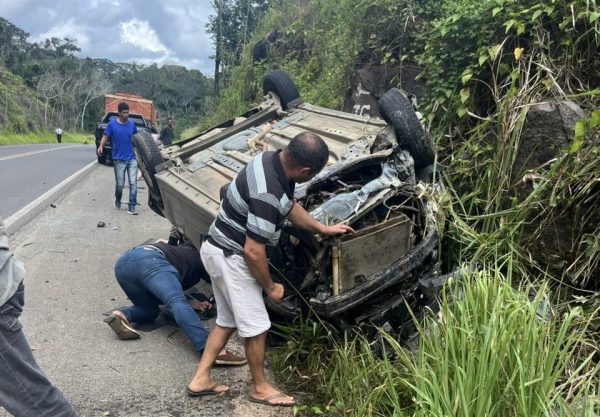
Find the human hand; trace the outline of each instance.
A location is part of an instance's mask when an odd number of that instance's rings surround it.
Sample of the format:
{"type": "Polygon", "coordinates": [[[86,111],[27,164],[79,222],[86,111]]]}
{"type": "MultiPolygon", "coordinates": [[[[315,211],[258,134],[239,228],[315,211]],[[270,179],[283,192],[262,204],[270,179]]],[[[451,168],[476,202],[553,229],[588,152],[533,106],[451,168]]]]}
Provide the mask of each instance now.
{"type": "Polygon", "coordinates": [[[97,154],[100,156],[102,156],[103,152],[103,146],[100,145],[97,149],[97,154]]]}
{"type": "Polygon", "coordinates": [[[339,224],[331,226],[326,226],[322,229],[321,234],[328,236],[332,236],[349,233],[355,233],[355,230],[349,226],[344,224],[339,224]]]}
{"type": "Polygon", "coordinates": [[[268,298],[273,302],[278,303],[282,301],[284,294],[284,288],[282,284],[278,283],[273,283],[271,287],[268,289],[266,291],[268,298]]]}
{"type": "Polygon", "coordinates": [[[204,312],[213,308],[213,306],[210,302],[206,301],[204,301],[190,300],[189,303],[192,308],[193,309],[197,311],[204,312]]]}

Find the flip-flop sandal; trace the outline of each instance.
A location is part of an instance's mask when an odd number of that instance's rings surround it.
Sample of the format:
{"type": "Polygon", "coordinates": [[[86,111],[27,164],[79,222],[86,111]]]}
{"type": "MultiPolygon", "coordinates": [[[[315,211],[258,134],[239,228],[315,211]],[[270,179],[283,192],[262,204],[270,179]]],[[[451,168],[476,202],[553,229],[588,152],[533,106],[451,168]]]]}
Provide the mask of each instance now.
{"type": "Polygon", "coordinates": [[[249,397],[249,401],[265,405],[277,407],[290,407],[296,405],[296,402],[294,401],[290,403],[272,403],[271,401],[276,399],[279,398],[287,397],[289,396],[283,393],[278,393],[267,397],[263,399],[254,398],[254,397],[250,395],[249,397]]]}
{"type": "Polygon", "coordinates": [[[225,391],[215,391],[215,388],[221,385],[223,385],[219,383],[216,383],[207,389],[199,391],[194,391],[187,388],[187,392],[188,396],[193,397],[209,396],[214,395],[220,395],[227,394],[231,391],[228,387],[225,391]]]}
{"type": "Polygon", "coordinates": [[[109,326],[117,335],[121,340],[129,340],[138,339],[142,336],[120,317],[114,314],[112,314],[103,320],[103,321],[107,323],[109,326]]]}

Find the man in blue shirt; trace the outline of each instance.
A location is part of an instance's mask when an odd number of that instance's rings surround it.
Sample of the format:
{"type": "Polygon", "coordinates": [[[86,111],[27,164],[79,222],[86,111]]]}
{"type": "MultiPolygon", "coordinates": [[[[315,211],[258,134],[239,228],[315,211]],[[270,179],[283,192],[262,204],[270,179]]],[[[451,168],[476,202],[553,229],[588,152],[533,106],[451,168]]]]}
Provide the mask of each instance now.
{"type": "Polygon", "coordinates": [[[111,120],[105,130],[98,148],[98,154],[102,155],[104,151],[104,146],[110,137],[112,148],[112,153],[116,185],[115,194],[115,205],[118,210],[121,206],[121,200],[125,179],[125,172],[127,171],[129,186],[129,194],[128,213],[134,215],[138,214],[136,210],[137,184],[137,180],[136,176],[138,168],[132,146],[132,137],[137,132],[137,128],[133,122],[128,120],[129,114],[129,107],[127,103],[123,102],[118,104],[118,118],[111,120]]]}

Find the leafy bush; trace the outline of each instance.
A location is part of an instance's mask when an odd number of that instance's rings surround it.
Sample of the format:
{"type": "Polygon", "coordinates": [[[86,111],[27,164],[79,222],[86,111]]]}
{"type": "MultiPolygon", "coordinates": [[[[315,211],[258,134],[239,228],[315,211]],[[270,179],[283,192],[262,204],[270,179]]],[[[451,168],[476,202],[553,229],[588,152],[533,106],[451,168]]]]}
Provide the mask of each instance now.
{"type": "Polygon", "coordinates": [[[426,110],[430,119],[445,127],[458,117],[464,117],[470,109],[483,117],[494,110],[491,83],[509,76],[519,76],[512,73],[521,60],[529,60],[529,66],[522,66],[521,70],[544,73],[546,85],[549,89],[558,83],[570,89],[583,90],[598,83],[597,69],[600,61],[596,53],[600,38],[600,15],[595,0],[576,1],[564,0],[549,0],[542,2],[531,0],[500,0],[477,2],[466,0],[447,0],[442,3],[443,16],[432,22],[424,51],[417,59],[423,67],[422,77],[427,85],[426,110]]]}

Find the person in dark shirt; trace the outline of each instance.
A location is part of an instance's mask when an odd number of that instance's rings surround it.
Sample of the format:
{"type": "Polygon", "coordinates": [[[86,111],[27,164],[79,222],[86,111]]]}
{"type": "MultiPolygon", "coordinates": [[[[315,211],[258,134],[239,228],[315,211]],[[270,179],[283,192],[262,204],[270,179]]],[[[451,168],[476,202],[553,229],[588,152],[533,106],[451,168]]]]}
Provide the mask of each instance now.
{"type": "MultiPolygon", "coordinates": [[[[197,249],[191,245],[174,246],[161,242],[134,247],[120,256],[115,265],[115,276],[120,286],[134,305],[113,311],[105,321],[121,340],[128,340],[140,338],[140,334],[131,323],[141,324],[154,321],[159,313],[159,305],[165,305],[173,315],[176,322],[191,342],[197,354],[202,355],[207,339],[208,333],[197,314],[186,299],[184,292],[203,279],[210,283],[210,279],[204,267],[197,249]]],[[[246,363],[245,358],[223,350],[217,359],[221,365],[241,365],[246,363]]],[[[210,309],[214,306],[207,302],[203,302],[203,309],[210,309]]]]}
{"type": "Polygon", "coordinates": [[[161,131],[159,136],[159,140],[163,143],[164,146],[169,146],[172,144],[174,132],[173,134],[173,120],[170,116],[167,120],[167,126],[164,127],[161,131]]]}

